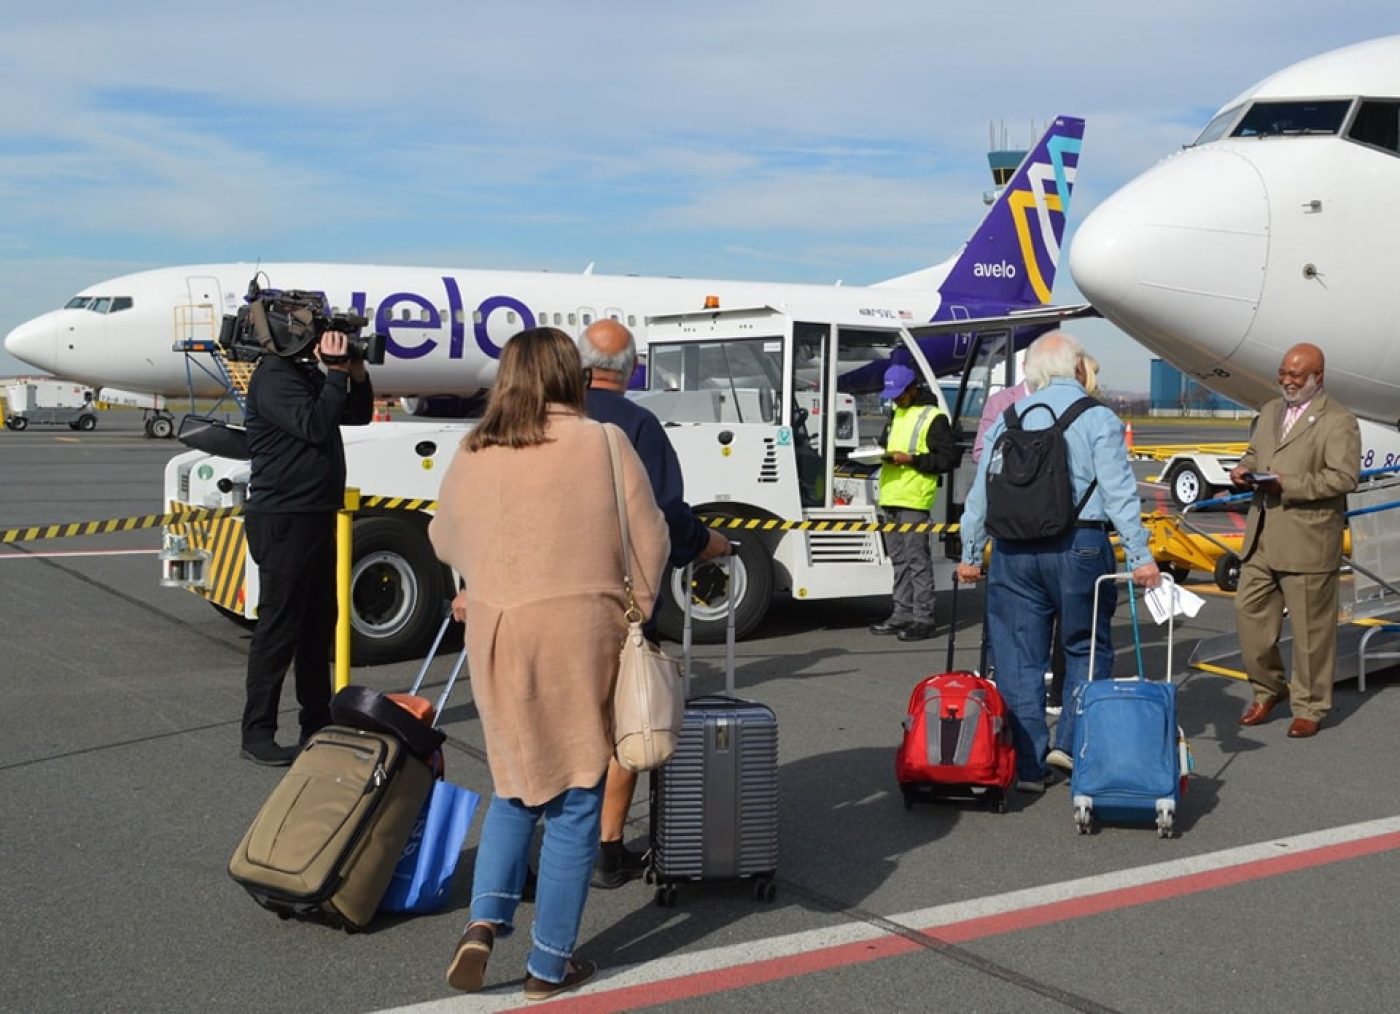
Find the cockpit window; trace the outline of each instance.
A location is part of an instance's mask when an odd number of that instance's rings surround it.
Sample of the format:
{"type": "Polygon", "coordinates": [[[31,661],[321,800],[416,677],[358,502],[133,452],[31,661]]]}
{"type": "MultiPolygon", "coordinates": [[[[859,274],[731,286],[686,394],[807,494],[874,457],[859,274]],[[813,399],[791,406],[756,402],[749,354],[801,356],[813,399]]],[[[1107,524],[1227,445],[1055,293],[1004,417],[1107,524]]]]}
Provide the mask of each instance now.
{"type": "Polygon", "coordinates": [[[1242,106],[1236,105],[1220,113],[1205,127],[1194,141],[1193,145],[1203,145],[1219,139],[1227,134],[1229,128],[1239,116],[1242,106]]]}
{"type": "Polygon", "coordinates": [[[1268,137],[1284,135],[1335,135],[1339,133],[1352,103],[1350,99],[1332,100],[1294,100],[1257,102],[1252,105],[1232,132],[1233,137],[1268,137]]]}
{"type": "Polygon", "coordinates": [[[106,297],[74,296],[64,305],[64,309],[86,309],[92,312],[103,314],[113,313],[131,309],[134,304],[133,297],[106,297]]]}
{"type": "Polygon", "coordinates": [[[1400,99],[1363,99],[1347,135],[1348,139],[1395,154],[1400,154],[1400,99]]]}

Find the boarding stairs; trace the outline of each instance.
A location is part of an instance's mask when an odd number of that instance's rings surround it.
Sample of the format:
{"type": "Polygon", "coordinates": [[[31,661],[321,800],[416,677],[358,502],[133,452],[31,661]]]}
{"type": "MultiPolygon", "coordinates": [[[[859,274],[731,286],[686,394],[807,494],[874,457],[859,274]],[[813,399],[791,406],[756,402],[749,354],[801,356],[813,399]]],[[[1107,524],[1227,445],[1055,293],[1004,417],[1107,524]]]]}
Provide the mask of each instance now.
{"type": "Polygon", "coordinates": [[[173,351],[184,355],[190,402],[193,411],[196,370],[215,380],[224,388],[210,410],[211,414],[230,398],[243,410],[248,383],[256,363],[230,358],[217,339],[223,320],[211,304],[183,304],[175,307],[173,351]]]}

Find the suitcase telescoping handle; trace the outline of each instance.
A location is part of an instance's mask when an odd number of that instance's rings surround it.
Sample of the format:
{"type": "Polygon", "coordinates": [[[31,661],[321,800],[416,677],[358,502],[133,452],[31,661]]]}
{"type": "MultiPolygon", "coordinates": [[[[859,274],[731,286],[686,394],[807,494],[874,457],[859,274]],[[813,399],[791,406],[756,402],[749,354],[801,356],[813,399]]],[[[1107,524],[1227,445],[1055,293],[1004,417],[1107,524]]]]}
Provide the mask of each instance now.
{"type": "MultiPolygon", "coordinates": [[[[725,570],[725,596],[727,605],[725,651],[725,696],[734,697],[736,693],[735,677],[736,607],[732,591],[733,581],[733,563],[741,544],[739,540],[730,539],[731,553],[727,556],[715,558],[712,562],[725,570]]],[[[687,700],[691,698],[692,669],[693,617],[692,613],[694,565],[693,561],[686,565],[684,573],[684,591],[685,595],[683,609],[682,666],[684,685],[683,695],[687,700]]]]}
{"type": "MultiPolygon", "coordinates": [[[[1135,600],[1131,598],[1135,593],[1131,573],[1113,573],[1100,576],[1095,582],[1088,667],[1088,678],[1093,679],[1099,610],[1099,599],[1101,587],[1105,582],[1124,581],[1128,583],[1131,611],[1131,623],[1135,644],[1140,644],[1140,622],[1135,600]]],[[[1169,683],[1173,681],[1173,662],[1175,601],[1168,611],[1166,647],[1166,678],[1169,683]]],[[[1170,574],[1162,573],[1160,580],[1174,598],[1174,581],[1170,574]]],[[[1139,678],[1144,678],[1139,664],[1139,678]]]]}
{"type": "MultiPolygon", "coordinates": [[[[442,641],[454,618],[449,606],[431,647],[420,668],[408,693],[417,696],[429,669],[437,654],[442,641]]],[[[436,726],[465,663],[467,655],[467,649],[464,638],[464,643],[442,692],[434,706],[435,716],[432,725],[436,726]]]]}

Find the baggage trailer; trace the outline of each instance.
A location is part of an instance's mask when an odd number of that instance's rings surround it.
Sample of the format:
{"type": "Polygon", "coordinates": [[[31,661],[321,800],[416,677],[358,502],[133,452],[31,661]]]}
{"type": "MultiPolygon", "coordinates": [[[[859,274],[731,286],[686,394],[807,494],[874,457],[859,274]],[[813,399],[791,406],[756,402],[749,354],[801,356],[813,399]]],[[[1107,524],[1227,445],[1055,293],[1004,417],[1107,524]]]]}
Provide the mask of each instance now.
{"type": "Polygon", "coordinates": [[[96,427],[98,418],[92,389],[79,384],[53,379],[22,379],[7,385],[5,389],[6,403],[4,423],[7,429],[22,431],[32,424],[60,425],[67,424],[72,430],[91,431],[96,427]]]}

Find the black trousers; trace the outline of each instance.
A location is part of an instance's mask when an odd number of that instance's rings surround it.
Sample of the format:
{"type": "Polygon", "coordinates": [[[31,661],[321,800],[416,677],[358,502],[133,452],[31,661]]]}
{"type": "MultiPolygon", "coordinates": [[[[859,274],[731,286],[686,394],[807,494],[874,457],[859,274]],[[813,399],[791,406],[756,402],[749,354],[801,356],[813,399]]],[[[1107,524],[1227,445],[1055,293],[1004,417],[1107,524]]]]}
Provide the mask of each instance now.
{"type": "Polygon", "coordinates": [[[243,745],[272,741],[275,735],[281,692],[289,667],[293,665],[302,740],[329,723],[331,694],[330,651],[337,615],[335,583],[335,512],[299,514],[245,514],[244,525],[249,550],[259,569],[258,616],[249,651],[246,681],[246,700],[242,723],[243,745]]]}

